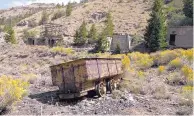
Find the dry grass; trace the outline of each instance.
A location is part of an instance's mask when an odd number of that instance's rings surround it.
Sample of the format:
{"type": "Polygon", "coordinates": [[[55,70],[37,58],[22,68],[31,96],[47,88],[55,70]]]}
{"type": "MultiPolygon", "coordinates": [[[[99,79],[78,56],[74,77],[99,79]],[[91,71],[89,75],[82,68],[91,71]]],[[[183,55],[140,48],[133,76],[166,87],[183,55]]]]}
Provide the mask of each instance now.
{"type": "Polygon", "coordinates": [[[24,81],[31,83],[29,84],[34,84],[37,78],[37,75],[33,73],[27,73],[29,74],[23,73],[25,74],[21,74],[23,75],[21,76],[23,80],[26,80],[24,81]]]}
{"type": "Polygon", "coordinates": [[[179,55],[178,53],[172,50],[164,50],[166,51],[161,51],[151,54],[152,59],[153,57],[154,65],[160,66],[158,65],[166,65],[167,64],[174,59],[179,55]]]}
{"type": "Polygon", "coordinates": [[[159,84],[161,85],[154,86],[154,88],[152,92],[152,93],[154,97],[154,98],[159,99],[169,99],[170,97],[170,96],[167,86],[164,84],[159,84]]]}
{"type": "Polygon", "coordinates": [[[185,85],[186,83],[184,78],[178,73],[174,72],[175,73],[171,73],[166,79],[167,79],[166,82],[171,85],[185,85]]]}
{"type": "Polygon", "coordinates": [[[181,105],[192,106],[194,101],[193,98],[193,86],[183,86],[181,90],[181,95],[179,100],[179,104],[181,105]]]}
{"type": "Polygon", "coordinates": [[[116,90],[112,92],[112,98],[115,99],[120,99],[122,96],[122,92],[118,90],[116,90]]]}

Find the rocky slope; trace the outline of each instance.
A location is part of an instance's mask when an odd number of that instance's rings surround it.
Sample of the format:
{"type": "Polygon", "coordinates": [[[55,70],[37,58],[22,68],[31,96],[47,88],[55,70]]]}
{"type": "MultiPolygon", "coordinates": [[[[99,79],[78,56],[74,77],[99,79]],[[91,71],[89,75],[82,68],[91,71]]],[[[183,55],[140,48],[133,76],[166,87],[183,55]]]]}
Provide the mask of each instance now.
{"type": "MultiPolygon", "coordinates": [[[[30,82],[30,86],[28,90],[28,95],[24,99],[17,103],[11,111],[6,113],[9,115],[60,115],[91,114],[89,115],[95,114],[102,115],[106,114],[131,115],[181,115],[179,114],[187,115],[192,114],[193,106],[185,105],[179,105],[180,100],[179,99],[179,92],[181,85],[173,86],[166,83],[166,78],[171,76],[172,72],[167,71],[160,75],[158,75],[158,69],[154,67],[145,70],[145,77],[140,79],[134,75],[127,74],[125,78],[121,84],[125,89],[125,90],[120,89],[115,91],[111,94],[107,93],[107,95],[103,97],[99,98],[90,96],[86,96],[82,98],[78,99],[68,100],[59,100],[56,94],[58,87],[52,85],[52,81],[49,66],[67,61],[72,60],[83,57],[91,57],[96,54],[88,54],[84,52],[78,52],[69,55],[65,54],[60,54],[54,53],[47,47],[19,45],[12,45],[4,44],[0,46],[0,75],[7,75],[11,76],[15,78],[22,78],[27,80],[30,82]],[[129,79],[132,79],[133,84],[127,83],[126,87],[124,83],[129,79]],[[141,90],[140,94],[136,94],[133,92],[131,92],[135,90],[141,90]],[[128,90],[128,86],[135,88],[128,90]],[[139,81],[142,83],[135,83],[139,81]],[[137,89],[142,87],[142,89],[137,89]],[[156,97],[158,95],[161,97],[156,97]]],[[[177,71],[177,72],[180,77],[181,73],[177,71]]]]}
{"type": "MultiPolygon", "coordinates": [[[[55,20],[51,21],[52,16],[58,11],[58,8],[53,4],[34,4],[27,6],[17,7],[2,11],[0,15],[1,18],[5,17],[6,18],[10,16],[14,17],[15,16],[19,16],[22,14],[33,12],[33,13],[19,22],[20,25],[15,26],[15,29],[17,37],[19,38],[23,35],[23,31],[32,29],[36,30],[40,32],[42,28],[41,29],[41,25],[38,24],[41,18],[42,12],[46,8],[49,15],[49,21],[47,22],[51,22],[64,25],[63,26],[63,34],[65,35],[72,36],[75,34],[75,30],[80,26],[83,21],[86,21],[88,30],[89,30],[91,25],[95,23],[97,27],[99,32],[104,28],[104,24],[106,19],[106,14],[110,11],[112,14],[114,26],[114,32],[117,33],[123,33],[123,34],[127,33],[132,35],[139,34],[137,35],[142,35],[144,31],[147,24],[147,20],[149,19],[149,15],[152,2],[149,2],[152,0],[137,0],[139,1],[133,0],[91,0],[87,2],[74,5],[73,10],[71,16],[68,17],[64,16],[55,20]],[[24,23],[27,22],[31,22],[35,23],[35,26],[30,26],[24,23]]],[[[65,7],[61,9],[59,9],[65,12],[65,7]]]]}

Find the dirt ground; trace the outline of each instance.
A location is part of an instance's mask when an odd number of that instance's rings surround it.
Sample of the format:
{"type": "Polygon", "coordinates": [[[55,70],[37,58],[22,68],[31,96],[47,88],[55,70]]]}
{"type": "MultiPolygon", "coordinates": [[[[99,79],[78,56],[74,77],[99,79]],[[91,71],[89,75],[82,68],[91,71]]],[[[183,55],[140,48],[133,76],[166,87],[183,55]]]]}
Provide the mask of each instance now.
{"type": "Polygon", "coordinates": [[[165,83],[165,78],[169,74],[164,74],[159,76],[156,74],[156,70],[157,69],[153,68],[146,70],[146,77],[144,83],[140,84],[145,89],[139,94],[135,94],[127,89],[123,91],[119,90],[100,98],[97,97],[85,96],[81,98],[72,100],[59,100],[56,94],[58,87],[53,86],[51,80],[51,76],[49,66],[73,59],[83,57],[83,54],[79,54],[68,56],[64,54],[57,54],[50,52],[49,48],[45,47],[15,46],[8,45],[0,46],[0,75],[10,75],[16,78],[21,77],[25,74],[26,75],[36,75],[36,79],[30,80],[30,84],[28,96],[26,96],[23,100],[19,102],[13,107],[11,111],[7,112],[7,115],[53,115],[88,114],[97,114],[101,115],[105,114],[140,115],[191,115],[193,111],[193,106],[179,105],[178,100],[178,94],[177,90],[181,87],[177,86],[172,86],[165,83]],[[169,89],[168,98],[156,98],[154,94],[152,94],[152,89],[159,87],[165,87],[163,85],[169,89]]]}

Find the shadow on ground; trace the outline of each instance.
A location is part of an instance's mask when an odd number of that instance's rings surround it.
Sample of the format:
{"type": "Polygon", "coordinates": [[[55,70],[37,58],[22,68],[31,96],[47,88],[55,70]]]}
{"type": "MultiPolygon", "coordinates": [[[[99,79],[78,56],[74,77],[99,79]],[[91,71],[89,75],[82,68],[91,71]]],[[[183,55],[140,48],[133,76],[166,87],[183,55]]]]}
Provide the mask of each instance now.
{"type": "Polygon", "coordinates": [[[56,104],[65,106],[68,105],[75,105],[85,99],[95,99],[99,98],[94,94],[96,93],[92,92],[85,96],[78,98],[70,99],[66,100],[64,99],[60,99],[58,96],[59,91],[48,91],[50,92],[46,92],[37,94],[32,94],[28,96],[29,98],[34,99],[35,99],[40,102],[44,104],[55,105],[56,105],[56,104]]]}

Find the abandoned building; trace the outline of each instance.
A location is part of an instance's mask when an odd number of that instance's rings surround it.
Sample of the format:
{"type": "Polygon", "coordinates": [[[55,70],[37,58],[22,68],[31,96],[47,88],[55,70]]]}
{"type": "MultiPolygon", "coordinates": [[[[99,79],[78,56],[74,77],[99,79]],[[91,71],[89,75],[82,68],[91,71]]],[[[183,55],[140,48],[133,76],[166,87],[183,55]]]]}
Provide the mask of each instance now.
{"type": "Polygon", "coordinates": [[[51,47],[56,46],[58,41],[61,39],[59,38],[47,38],[43,37],[45,38],[28,38],[28,44],[31,45],[47,45],[51,47]]]}
{"type": "Polygon", "coordinates": [[[27,44],[32,45],[47,45],[51,47],[56,46],[58,41],[61,41],[62,39],[62,34],[63,36],[62,29],[62,25],[52,23],[48,23],[42,26],[42,30],[41,34],[39,38],[33,38],[31,37],[27,38],[27,44]]]}
{"type": "Polygon", "coordinates": [[[112,38],[112,40],[110,40],[110,51],[113,52],[116,50],[117,46],[119,46],[121,51],[119,52],[123,53],[126,53],[130,51],[131,47],[132,37],[127,34],[122,35],[124,34],[114,34],[112,38]]]}
{"type": "Polygon", "coordinates": [[[167,39],[169,47],[182,48],[192,48],[193,46],[193,26],[180,26],[176,27],[170,27],[168,30],[168,34],[167,39]]]}

